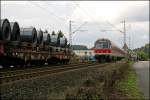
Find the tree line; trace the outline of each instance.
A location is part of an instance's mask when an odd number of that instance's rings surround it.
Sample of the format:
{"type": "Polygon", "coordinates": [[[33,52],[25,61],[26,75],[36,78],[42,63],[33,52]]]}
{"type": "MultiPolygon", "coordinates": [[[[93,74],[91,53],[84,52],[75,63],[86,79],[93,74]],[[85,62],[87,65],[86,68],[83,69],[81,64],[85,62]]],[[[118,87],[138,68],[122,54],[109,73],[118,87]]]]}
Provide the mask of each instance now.
{"type": "Polygon", "coordinates": [[[146,60],[150,59],[149,57],[150,51],[149,49],[150,45],[150,44],[146,44],[146,45],[140,48],[134,49],[135,53],[136,52],[139,59],[140,60],[146,60]]]}
{"type": "MultiPolygon", "coordinates": [[[[64,33],[60,30],[57,32],[56,33],[53,29],[52,34],[52,35],[56,35],[57,33],[58,37],[63,37],[64,35],[64,33]]],[[[40,28],[40,31],[44,33],[48,33],[48,30],[42,31],[40,28]]]]}

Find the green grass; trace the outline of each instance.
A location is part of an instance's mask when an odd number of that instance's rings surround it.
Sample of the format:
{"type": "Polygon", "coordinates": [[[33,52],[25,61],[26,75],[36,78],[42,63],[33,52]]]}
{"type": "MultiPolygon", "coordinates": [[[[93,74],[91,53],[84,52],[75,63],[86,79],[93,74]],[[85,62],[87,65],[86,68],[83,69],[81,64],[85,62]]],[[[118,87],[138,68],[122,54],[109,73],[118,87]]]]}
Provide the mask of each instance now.
{"type": "Polygon", "coordinates": [[[126,75],[124,79],[119,80],[117,84],[117,88],[118,88],[120,92],[121,90],[121,95],[122,93],[125,97],[135,99],[140,99],[140,100],[144,99],[144,97],[143,93],[142,93],[137,85],[137,81],[136,83],[137,79],[137,76],[135,70],[131,68],[131,66],[133,63],[134,62],[129,62],[129,66],[130,65],[126,73],[124,74],[126,75]]]}

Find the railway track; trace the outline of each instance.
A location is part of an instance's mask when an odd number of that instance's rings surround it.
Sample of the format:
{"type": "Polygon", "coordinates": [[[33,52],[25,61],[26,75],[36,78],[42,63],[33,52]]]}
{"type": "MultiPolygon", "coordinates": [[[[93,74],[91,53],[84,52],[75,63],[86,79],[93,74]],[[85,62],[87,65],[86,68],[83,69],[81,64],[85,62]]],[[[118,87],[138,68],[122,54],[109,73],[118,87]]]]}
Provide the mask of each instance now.
{"type": "Polygon", "coordinates": [[[78,65],[89,64],[87,63],[70,63],[72,64],[67,65],[69,64],[65,65],[47,65],[32,67],[26,67],[22,69],[19,69],[13,68],[9,70],[1,70],[0,75],[0,77],[7,76],[9,76],[23,73],[36,71],[41,70],[47,70],[55,68],[62,67],[73,66],[78,65]]]}
{"type": "Polygon", "coordinates": [[[1,82],[0,84],[3,84],[12,82],[20,80],[28,79],[42,76],[46,75],[55,74],[61,72],[69,71],[74,70],[85,68],[90,67],[102,67],[107,65],[108,63],[103,64],[93,63],[85,63],[81,64],[72,64],[68,65],[56,66],[47,67],[32,69],[19,70],[13,71],[1,72],[1,74],[0,78],[1,82]]]}

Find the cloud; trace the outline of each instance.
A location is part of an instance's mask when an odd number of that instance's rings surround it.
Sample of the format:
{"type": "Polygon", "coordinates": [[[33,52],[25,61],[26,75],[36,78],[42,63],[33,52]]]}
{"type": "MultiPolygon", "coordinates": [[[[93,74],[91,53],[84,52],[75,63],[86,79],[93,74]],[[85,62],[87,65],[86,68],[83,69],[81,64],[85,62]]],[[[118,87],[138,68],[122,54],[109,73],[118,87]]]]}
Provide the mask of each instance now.
{"type": "Polygon", "coordinates": [[[120,19],[125,19],[129,22],[134,22],[145,21],[149,21],[149,4],[145,4],[141,5],[134,5],[130,7],[128,7],[125,11],[121,13],[119,17],[116,19],[122,20],[120,19]]]}
{"type": "Polygon", "coordinates": [[[81,32],[77,32],[73,36],[73,44],[84,44],[88,46],[88,47],[92,47],[93,46],[96,39],[101,38],[108,38],[115,42],[119,47],[122,47],[123,43],[123,34],[116,31],[112,31],[104,32],[100,31],[105,29],[108,30],[114,29],[106,22],[107,20],[113,24],[119,29],[122,30],[124,26],[119,22],[126,19],[127,36],[131,35],[131,39],[133,43],[133,48],[136,48],[142,46],[146,43],[148,43],[149,31],[149,9],[148,1],[30,1],[32,2],[26,1],[2,1],[1,12],[1,17],[3,18],[7,18],[11,21],[18,21],[20,26],[23,27],[35,26],[38,30],[40,28],[44,30],[47,29],[50,33],[52,30],[59,31],[57,30],[62,30],[68,38],[69,22],[69,20],[73,20],[72,27],[72,31],[76,30],[80,25],[86,21],[89,22],[80,29],[84,30],[88,30],[89,31],[81,32]]]}

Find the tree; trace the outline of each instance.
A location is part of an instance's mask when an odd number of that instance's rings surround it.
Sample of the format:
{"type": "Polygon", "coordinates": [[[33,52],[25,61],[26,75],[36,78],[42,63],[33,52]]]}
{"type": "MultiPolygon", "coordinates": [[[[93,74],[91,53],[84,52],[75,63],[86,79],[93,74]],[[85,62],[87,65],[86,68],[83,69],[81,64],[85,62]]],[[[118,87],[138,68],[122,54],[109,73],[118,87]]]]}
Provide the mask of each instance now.
{"type": "Polygon", "coordinates": [[[55,31],[52,31],[52,35],[56,35],[55,31]]]}
{"type": "Polygon", "coordinates": [[[150,44],[146,44],[146,45],[141,47],[141,48],[134,49],[135,52],[137,52],[138,56],[141,60],[148,60],[149,59],[149,55],[150,53],[149,48],[150,44]]]}
{"type": "Polygon", "coordinates": [[[40,29],[39,31],[42,33],[44,32],[40,29]]]}
{"type": "Polygon", "coordinates": [[[45,30],[45,33],[48,33],[48,30],[45,30]]]}
{"type": "Polygon", "coordinates": [[[59,38],[64,36],[64,35],[60,29],[58,32],[59,33],[57,33],[59,38]]]}
{"type": "Polygon", "coordinates": [[[145,52],[141,51],[139,51],[138,54],[142,61],[143,60],[147,60],[148,58],[148,57],[145,52]]]}

